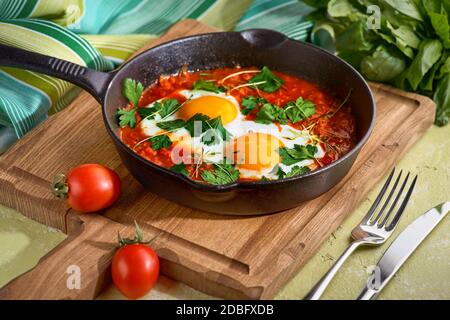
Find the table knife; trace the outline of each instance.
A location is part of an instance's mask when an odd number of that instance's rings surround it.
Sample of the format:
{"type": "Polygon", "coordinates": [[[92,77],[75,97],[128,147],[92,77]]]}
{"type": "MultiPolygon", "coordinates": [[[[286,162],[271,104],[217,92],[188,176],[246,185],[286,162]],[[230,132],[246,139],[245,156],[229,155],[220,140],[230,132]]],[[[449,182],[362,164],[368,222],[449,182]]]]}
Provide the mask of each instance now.
{"type": "Polygon", "coordinates": [[[379,261],[372,274],[367,282],[365,287],[357,298],[359,300],[368,300],[372,299],[378,295],[384,287],[409,257],[425,238],[447,214],[450,210],[450,202],[445,202],[431,209],[419,217],[406,227],[392,243],[386,251],[379,261]]]}

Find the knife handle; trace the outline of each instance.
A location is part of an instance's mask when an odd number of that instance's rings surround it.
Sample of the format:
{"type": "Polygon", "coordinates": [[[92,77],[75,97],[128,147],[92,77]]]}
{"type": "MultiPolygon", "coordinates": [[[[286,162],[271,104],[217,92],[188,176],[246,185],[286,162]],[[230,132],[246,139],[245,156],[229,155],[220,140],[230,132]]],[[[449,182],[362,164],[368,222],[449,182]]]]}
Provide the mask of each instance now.
{"type": "Polygon", "coordinates": [[[375,290],[370,288],[366,285],[362,291],[357,298],[357,300],[371,300],[376,297],[379,292],[379,290],[375,290]]]}

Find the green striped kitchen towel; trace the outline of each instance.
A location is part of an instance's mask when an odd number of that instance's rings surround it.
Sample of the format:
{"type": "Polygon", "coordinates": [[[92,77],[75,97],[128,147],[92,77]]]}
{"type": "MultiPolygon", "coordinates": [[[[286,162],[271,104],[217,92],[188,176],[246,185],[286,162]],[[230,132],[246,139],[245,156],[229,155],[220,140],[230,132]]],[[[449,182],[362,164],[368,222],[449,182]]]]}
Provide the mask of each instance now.
{"type": "MultiPolygon", "coordinates": [[[[121,63],[152,38],[156,38],[174,23],[185,18],[196,19],[212,26],[226,30],[240,30],[257,27],[277,30],[299,40],[305,40],[312,26],[304,17],[311,12],[311,8],[296,0],[128,0],[114,1],[108,0],[0,0],[0,43],[61,58],[93,69],[106,71],[112,69],[121,63]]],[[[52,114],[59,111],[69,104],[79,93],[80,89],[64,81],[30,71],[4,67],[0,67],[0,153],[34,127],[52,114]]]]}

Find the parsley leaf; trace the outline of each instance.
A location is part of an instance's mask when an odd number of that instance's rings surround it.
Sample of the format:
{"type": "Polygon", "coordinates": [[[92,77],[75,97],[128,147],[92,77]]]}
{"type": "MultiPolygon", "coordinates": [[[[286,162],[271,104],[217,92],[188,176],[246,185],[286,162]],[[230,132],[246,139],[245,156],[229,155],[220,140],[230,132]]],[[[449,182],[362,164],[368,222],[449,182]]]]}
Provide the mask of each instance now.
{"type": "Polygon", "coordinates": [[[180,173],[186,176],[189,176],[189,172],[188,172],[184,163],[178,163],[180,164],[176,164],[171,167],[170,170],[174,171],[178,173],[180,173]]]}
{"type": "Polygon", "coordinates": [[[159,136],[155,136],[148,139],[151,143],[151,148],[154,150],[158,150],[162,148],[167,148],[171,146],[172,145],[172,141],[170,139],[167,135],[157,135],[159,136]]]}
{"type": "Polygon", "coordinates": [[[155,114],[157,113],[157,111],[155,107],[147,108],[143,107],[145,108],[138,108],[137,110],[142,119],[146,118],[150,118],[153,119],[155,114]]]}
{"type": "Polygon", "coordinates": [[[317,146],[311,145],[306,145],[306,146],[295,144],[293,148],[287,148],[285,147],[279,148],[279,153],[283,164],[287,165],[291,165],[303,160],[310,159],[314,159],[314,156],[317,151],[317,146]]]}
{"type": "Polygon", "coordinates": [[[244,115],[248,115],[251,111],[256,109],[258,106],[258,105],[267,103],[267,102],[264,98],[251,96],[246,96],[248,97],[243,98],[241,104],[243,108],[242,107],[241,113],[244,115]]]}
{"type": "Polygon", "coordinates": [[[154,119],[156,114],[159,114],[162,119],[163,119],[171,115],[177,111],[181,106],[181,104],[175,99],[165,99],[163,100],[154,102],[153,106],[149,108],[138,108],[138,110],[137,110],[142,118],[154,119]]]}
{"type": "Polygon", "coordinates": [[[266,92],[271,93],[275,91],[281,87],[283,85],[284,81],[280,78],[274,75],[271,71],[267,66],[264,66],[259,73],[249,80],[249,83],[254,83],[265,82],[253,86],[266,92]]]}
{"type": "Polygon", "coordinates": [[[187,123],[183,120],[181,119],[177,119],[175,120],[168,121],[162,122],[158,122],[156,125],[161,129],[169,131],[181,128],[185,126],[186,124],[187,123]]]}
{"type": "Polygon", "coordinates": [[[209,117],[200,113],[198,113],[193,116],[186,122],[185,129],[188,130],[191,136],[192,137],[201,135],[203,132],[203,126],[204,122],[210,119],[209,117]],[[200,122],[200,125],[195,126],[195,122],[200,122]],[[200,132],[195,132],[198,131],[200,132]]]}
{"type": "Polygon", "coordinates": [[[312,101],[306,100],[305,100],[301,97],[300,97],[294,102],[292,101],[288,103],[286,107],[285,106],[285,111],[287,116],[291,121],[294,124],[300,121],[305,120],[311,116],[315,113],[315,105],[312,101]]]}
{"type": "Polygon", "coordinates": [[[219,87],[215,85],[213,81],[208,81],[201,79],[195,82],[194,83],[192,89],[195,90],[202,90],[209,91],[217,93],[225,91],[223,87],[219,87]]]}
{"type": "Polygon", "coordinates": [[[220,140],[225,141],[229,139],[230,133],[224,128],[222,124],[221,118],[219,115],[218,117],[205,121],[203,127],[204,133],[202,137],[202,142],[206,145],[214,145],[220,142],[220,140]]]}
{"type": "Polygon", "coordinates": [[[116,115],[119,120],[119,126],[123,128],[124,127],[128,125],[130,128],[134,128],[136,124],[135,113],[135,109],[127,110],[121,108],[116,110],[116,115]]]}
{"type": "Polygon", "coordinates": [[[299,167],[301,166],[295,166],[287,173],[285,173],[279,166],[277,173],[279,179],[286,178],[298,175],[304,174],[310,172],[310,171],[309,167],[305,166],[299,167]]]}
{"type": "Polygon", "coordinates": [[[166,99],[155,103],[155,107],[157,110],[161,118],[163,119],[177,111],[181,106],[181,104],[175,99],[166,99]]]}
{"type": "Polygon", "coordinates": [[[130,78],[126,78],[124,81],[122,91],[123,95],[128,99],[128,101],[134,105],[134,107],[137,107],[144,88],[142,84],[130,78]]]}
{"type": "Polygon", "coordinates": [[[205,170],[201,174],[201,176],[205,182],[212,183],[210,184],[220,185],[232,183],[238,180],[240,172],[233,165],[227,164],[214,164],[214,170],[210,171],[205,170]]]}
{"type": "Polygon", "coordinates": [[[265,124],[270,124],[275,121],[277,121],[282,124],[286,124],[287,122],[286,114],[283,108],[277,106],[269,103],[265,103],[256,115],[256,117],[255,122],[265,124]]]}

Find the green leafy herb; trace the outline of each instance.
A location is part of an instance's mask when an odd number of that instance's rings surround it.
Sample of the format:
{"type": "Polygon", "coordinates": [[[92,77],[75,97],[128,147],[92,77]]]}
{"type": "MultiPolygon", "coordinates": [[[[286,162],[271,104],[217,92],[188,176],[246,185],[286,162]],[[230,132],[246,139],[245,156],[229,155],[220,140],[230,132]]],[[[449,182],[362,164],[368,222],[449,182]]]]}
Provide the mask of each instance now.
{"type": "Polygon", "coordinates": [[[274,122],[275,121],[277,121],[282,124],[286,124],[287,123],[287,119],[286,114],[284,109],[275,105],[269,103],[265,103],[261,108],[256,115],[255,122],[265,124],[270,124],[274,122]]]}
{"type": "Polygon", "coordinates": [[[204,133],[202,137],[202,142],[206,145],[213,145],[218,143],[221,141],[225,141],[229,139],[230,135],[228,131],[222,125],[221,116],[205,121],[203,127],[204,133]]]}
{"type": "Polygon", "coordinates": [[[201,176],[204,181],[216,185],[220,185],[232,183],[238,180],[239,176],[239,171],[232,165],[223,163],[225,164],[214,164],[214,169],[210,171],[206,170],[201,173],[201,176]]]}
{"type": "Polygon", "coordinates": [[[310,159],[314,159],[314,156],[317,151],[317,146],[311,145],[306,145],[306,146],[295,144],[293,148],[289,148],[283,147],[279,148],[279,152],[281,159],[282,163],[286,165],[291,165],[304,160],[310,159]]]}
{"type": "Polygon", "coordinates": [[[165,99],[163,100],[154,102],[153,106],[149,108],[139,108],[137,109],[139,113],[142,118],[154,119],[157,114],[163,119],[175,113],[182,105],[175,99],[165,99]]]}
{"type": "Polygon", "coordinates": [[[134,107],[137,107],[144,88],[142,84],[130,78],[127,78],[124,80],[122,92],[123,94],[134,107]]]}
{"type": "Polygon", "coordinates": [[[253,110],[257,109],[257,107],[263,104],[267,103],[267,102],[264,98],[251,96],[246,96],[248,97],[243,98],[241,104],[243,108],[242,108],[241,112],[243,115],[247,115],[253,110]]]}
{"type": "Polygon", "coordinates": [[[176,119],[176,120],[167,121],[163,122],[158,122],[156,125],[161,129],[169,131],[178,129],[183,127],[187,124],[186,123],[184,120],[180,119],[176,119]]]}
{"type": "Polygon", "coordinates": [[[305,120],[314,114],[315,114],[315,105],[312,101],[304,100],[301,96],[294,102],[289,102],[285,108],[286,115],[293,124],[297,123],[297,122],[305,120]]]}
{"type": "Polygon", "coordinates": [[[278,169],[277,174],[279,179],[281,179],[299,175],[307,173],[311,171],[309,168],[310,167],[305,166],[299,167],[301,166],[295,166],[287,173],[285,173],[279,166],[278,169]]]}
{"type": "Polygon", "coordinates": [[[136,124],[135,111],[135,109],[127,110],[121,108],[116,111],[116,115],[119,120],[119,126],[122,128],[126,126],[129,126],[130,128],[134,128],[136,124]]]}
{"type": "Polygon", "coordinates": [[[158,150],[163,148],[167,148],[171,146],[172,145],[172,141],[170,139],[167,135],[159,135],[149,138],[148,140],[151,144],[151,148],[154,150],[158,150]]]}
{"type": "Polygon", "coordinates": [[[270,69],[266,66],[264,66],[259,73],[252,78],[250,79],[249,84],[250,83],[254,84],[254,87],[258,88],[266,92],[271,93],[277,90],[283,85],[284,81],[280,78],[273,74],[270,69]],[[254,83],[258,83],[260,84],[256,84],[254,83]]]}
{"type": "Polygon", "coordinates": [[[203,90],[218,93],[226,90],[222,87],[219,87],[215,85],[213,81],[208,81],[201,79],[195,82],[194,83],[192,89],[195,90],[203,90]]]}
{"type": "Polygon", "coordinates": [[[171,167],[170,170],[174,171],[178,173],[180,173],[188,177],[189,177],[189,173],[184,163],[178,163],[180,164],[176,164],[171,167]]]}
{"type": "Polygon", "coordinates": [[[309,16],[317,23],[311,35],[312,41],[326,48],[335,48],[339,56],[347,61],[360,71],[365,78],[374,81],[386,82],[401,89],[416,92],[433,98],[437,106],[435,124],[440,125],[446,124],[447,104],[447,100],[442,94],[450,89],[445,89],[447,77],[450,73],[450,69],[446,65],[450,52],[450,2],[439,0],[336,0],[304,0],[309,4],[313,4],[318,9],[309,16]],[[381,18],[367,10],[369,4],[378,5],[381,10],[381,18]]]}
{"type": "Polygon", "coordinates": [[[171,115],[177,111],[181,106],[177,99],[166,99],[155,103],[155,107],[158,113],[162,119],[163,119],[171,115]]]}
{"type": "Polygon", "coordinates": [[[198,113],[193,116],[186,122],[185,129],[190,133],[191,137],[198,136],[202,134],[203,133],[203,129],[204,123],[205,122],[210,119],[208,116],[198,113]],[[195,128],[197,124],[198,128],[195,128]]]}

